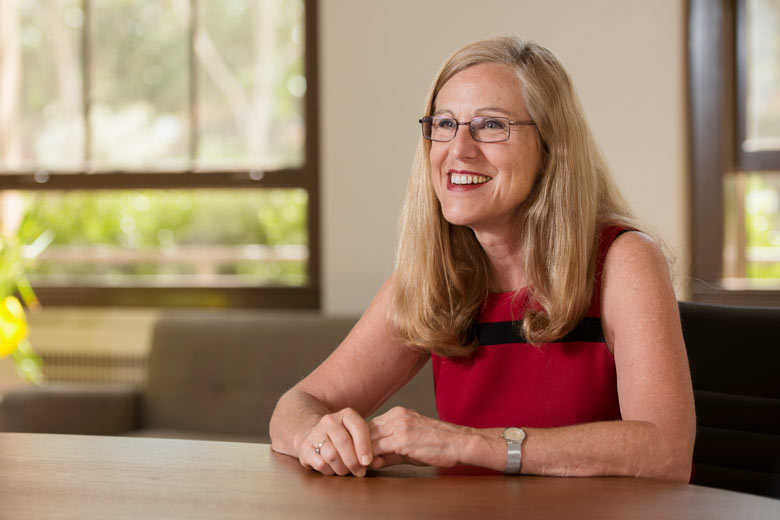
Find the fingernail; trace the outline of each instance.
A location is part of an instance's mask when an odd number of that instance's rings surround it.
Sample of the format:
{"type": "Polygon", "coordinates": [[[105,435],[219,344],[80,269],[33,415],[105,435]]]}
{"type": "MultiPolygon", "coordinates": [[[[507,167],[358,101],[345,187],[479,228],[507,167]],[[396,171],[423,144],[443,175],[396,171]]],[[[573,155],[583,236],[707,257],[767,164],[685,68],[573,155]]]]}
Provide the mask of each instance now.
{"type": "Polygon", "coordinates": [[[363,468],[361,468],[354,474],[358,477],[364,477],[366,473],[366,470],[363,468]]]}
{"type": "Polygon", "coordinates": [[[361,463],[366,466],[370,464],[372,458],[367,455],[363,455],[361,459],[361,463]]]}

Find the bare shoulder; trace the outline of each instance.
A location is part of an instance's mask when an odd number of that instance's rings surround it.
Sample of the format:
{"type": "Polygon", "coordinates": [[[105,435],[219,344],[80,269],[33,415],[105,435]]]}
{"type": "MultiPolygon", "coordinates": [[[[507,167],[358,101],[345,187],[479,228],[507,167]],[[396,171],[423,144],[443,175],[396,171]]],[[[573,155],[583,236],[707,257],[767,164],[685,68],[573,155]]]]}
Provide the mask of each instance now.
{"type": "Polygon", "coordinates": [[[633,231],[624,233],[615,240],[607,252],[604,262],[602,284],[602,298],[607,298],[616,294],[628,297],[630,292],[653,290],[661,290],[667,295],[672,289],[667,260],[659,244],[647,234],[641,232],[633,231]]]}
{"type": "Polygon", "coordinates": [[[605,259],[605,270],[618,270],[634,267],[657,267],[668,273],[667,261],[659,244],[649,235],[640,231],[629,231],[616,238],[609,249],[605,259]]]}
{"type": "Polygon", "coordinates": [[[652,327],[654,333],[670,334],[670,329],[679,329],[679,318],[676,298],[669,273],[668,264],[661,248],[656,241],[645,233],[637,232],[629,232],[621,235],[614,241],[605,258],[602,279],[601,299],[602,321],[608,344],[615,344],[622,331],[630,330],[637,332],[644,329],[645,334],[651,332],[646,327],[652,327]]]}

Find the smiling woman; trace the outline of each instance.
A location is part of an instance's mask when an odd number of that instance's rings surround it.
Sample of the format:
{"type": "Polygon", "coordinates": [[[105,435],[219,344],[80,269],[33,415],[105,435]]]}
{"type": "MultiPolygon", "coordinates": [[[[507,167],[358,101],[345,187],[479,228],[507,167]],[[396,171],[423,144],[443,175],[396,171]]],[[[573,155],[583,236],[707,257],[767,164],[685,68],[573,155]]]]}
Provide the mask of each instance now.
{"type": "Polygon", "coordinates": [[[322,473],[364,476],[366,469],[406,463],[446,467],[465,463],[511,473],[577,476],[628,475],[687,481],[690,476],[695,425],[692,390],[676,301],[664,258],[655,242],[641,231],[622,201],[590,132],[567,72],[548,48],[516,38],[505,37],[476,42],[459,49],[445,63],[428,93],[420,140],[401,221],[395,269],[351,333],[325,362],[281,398],[269,426],[274,448],[322,473]],[[390,396],[412,378],[431,357],[439,421],[402,407],[366,420],[390,396]]]}
{"type": "Polygon", "coordinates": [[[396,322],[402,339],[419,345],[420,330],[428,329],[423,343],[448,354],[471,353],[474,343],[464,349],[464,339],[472,325],[472,317],[488,293],[532,286],[535,298],[548,311],[540,315],[532,310],[523,321],[524,334],[533,341],[546,341],[570,332],[591,302],[598,228],[609,222],[628,228],[639,228],[611,179],[607,166],[589,129],[568,74],[551,51],[530,43],[523,52],[496,39],[462,48],[446,62],[429,93],[425,108],[431,115],[453,117],[499,116],[532,124],[511,126],[504,140],[489,143],[463,132],[455,134],[449,142],[422,139],[415,161],[402,222],[403,227],[395,273],[396,322]],[[477,190],[456,186],[461,176],[478,174],[493,179],[477,190]],[[507,265],[490,265],[499,259],[483,257],[492,244],[498,244],[507,265]],[[433,235],[441,252],[429,264],[424,256],[433,235]],[[434,331],[424,320],[436,320],[434,331]],[[418,205],[430,209],[417,212],[418,205]]]}

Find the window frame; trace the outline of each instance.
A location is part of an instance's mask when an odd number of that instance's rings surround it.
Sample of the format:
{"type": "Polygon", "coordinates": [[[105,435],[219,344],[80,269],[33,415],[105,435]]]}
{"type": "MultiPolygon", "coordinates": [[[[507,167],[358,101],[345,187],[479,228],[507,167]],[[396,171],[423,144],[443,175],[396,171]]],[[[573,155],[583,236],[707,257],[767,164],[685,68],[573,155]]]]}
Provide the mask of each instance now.
{"type": "Polygon", "coordinates": [[[744,21],[745,5],[744,0],[688,0],[688,90],[690,127],[691,211],[690,232],[692,253],[690,294],[695,301],[739,305],[780,306],[780,290],[727,289],[722,285],[724,236],[724,199],[723,178],[732,171],[750,166],[750,170],[768,170],[768,152],[743,152],[740,145],[744,137],[744,125],[737,124],[745,109],[745,97],[746,45],[737,43],[744,39],[745,28],[737,21],[744,21]],[[711,153],[718,149],[722,153],[711,153]]]}
{"type": "Polygon", "coordinates": [[[747,66],[748,56],[747,33],[747,10],[745,0],[736,0],[734,25],[735,29],[734,37],[735,59],[735,87],[736,115],[735,124],[736,132],[734,145],[735,155],[735,168],[744,171],[780,171],[780,150],[745,151],[742,146],[746,138],[747,90],[747,66]]]}
{"type": "MultiPolygon", "coordinates": [[[[269,170],[190,170],[177,172],[148,170],[72,171],[40,170],[7,170],[0,174],[0,190],[32,191],[49,190],[187,189],[270,188],[302,188],[308,193],[307,212],[308,256],[307,266],[308,284],[302,287],[266,286],[220,286],[202,287],[168,285],[158,287],[126,285],[86,286],[79,285],[59,286],[34,285],[36,293],[44,306],[240,307],[319,309],[321,297],[319,211],[319,131],[317,35],[317,0],[304,0],[304,68],[307,84],[304,100],[305,139],[303,163],[301,167],[269,170]]],[[[89,67],[90,59],[89,24],[91,0],[82,0],[84,19],[81,44],[85,132],[85,152],[90,149],[89,102],[89,67]]],[[[190,130],[192,136],[197,124],[197,63],[194,46],[199,0],[191,0],[188,61],[190,108],[190,130]]],[[[190,159],[196,156],[196,139],[190,139],[190,159]]]]}

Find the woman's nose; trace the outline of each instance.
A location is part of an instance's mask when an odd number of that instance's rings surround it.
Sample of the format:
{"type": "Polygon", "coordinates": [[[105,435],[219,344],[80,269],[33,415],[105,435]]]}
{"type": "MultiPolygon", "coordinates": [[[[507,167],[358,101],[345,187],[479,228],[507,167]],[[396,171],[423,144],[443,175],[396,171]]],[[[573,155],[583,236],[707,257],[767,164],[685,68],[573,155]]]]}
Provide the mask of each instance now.
{"type": "Polygon", "coordinates": [[[468,125],[460,126],[452,141],[450,141],[450,153],[454,158],[462,160],[467,159],[472,159],[479,155],[480,151],[479,144],[472,136],[468,125]]]}

